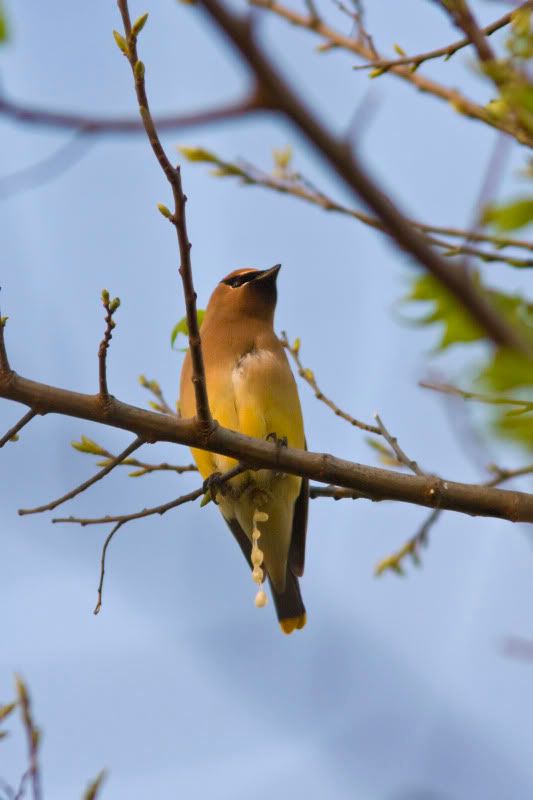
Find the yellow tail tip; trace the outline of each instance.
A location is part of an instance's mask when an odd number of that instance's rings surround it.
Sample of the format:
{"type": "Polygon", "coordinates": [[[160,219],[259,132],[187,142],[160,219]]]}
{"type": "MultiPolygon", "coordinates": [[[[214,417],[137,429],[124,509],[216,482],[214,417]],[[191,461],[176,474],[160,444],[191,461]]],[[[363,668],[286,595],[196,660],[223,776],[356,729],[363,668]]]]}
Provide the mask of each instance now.
{"type": "Polygon", "coordinates": [[[306,624],[307,620],[307,616],[305,613],[299,616],[286,618],[280,620],[280,627],[284,634],[291,634],[294,630],[298,629],[302,629],[306,624]]]}

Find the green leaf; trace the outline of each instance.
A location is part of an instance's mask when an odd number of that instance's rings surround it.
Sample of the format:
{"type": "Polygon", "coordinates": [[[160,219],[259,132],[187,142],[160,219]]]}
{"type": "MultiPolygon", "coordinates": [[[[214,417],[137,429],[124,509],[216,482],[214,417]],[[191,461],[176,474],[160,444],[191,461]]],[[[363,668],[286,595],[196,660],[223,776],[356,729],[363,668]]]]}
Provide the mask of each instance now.
{"type": "Polygon", "coordinates": [[[403,49],[399,44],[394,44],[394,50],[400,57],[404,57],[406,56],[406,52],[403,49]]]}
{"type": "MultiPolygon", "coordinates": [[[[463,308],[458,303],[454,296],[435,278],[428,274],[423,274],[415,280],[409,293],[403,300],[408,303],[426,303],[431,305],[431,309],[427,314],[412,321],[421,326],[427,326],[437,323],[443,325],[441,338],[437,345],[436,350],[443,350],[453,344],[476,341],[484,338],[484,332],[463,308]]],[[[479,285],[479,280],[476,276],[476,281],[479,285]]]]}
{"type": "Polygon", "coordinates": [[[83,796],[83,800],[95,800],[103,782],[107,774],[106,770],[102,770],[92,782],[88,786],[83,796]]]}
{"type": "Polygon", "coordinates": [[[8,717],[13,711],[16,708],[17,704],[16,702],[13,702],[0,707],[0,721],[2,721],[8,717]]]}
{"type": "Polygon", "coordinates": [[[519,199],[507,204],[498,206],[492,205],[487,206],[483,214],[483,223],[491,225],[500,232],[506,232],[520,229],[525,227],[533,222],[533,199],[529,198],[519,199]]]}
{"type": "Polygon", "coordinates": [[[80,452],[89,453],[89,454],[105,456],[107,455],[106,451],[100,446],[96,443],[87,437],[82,434],[80,442],[73,441],[71,444],[72,447],[80,452]]]}
{"type": "Polygon", "coordinates": [[[212,153],[205,149],[196,147],[180,146],[178,149],[186,159],[192,162],[205,162],[219,164],[219,159],[212,153]]]}
{"type": "MultiPolygon", "coordinates": [[[[174,345],[177,338],[180,333],[188,337],[189,334],[187,320],[185,316],[173,327],[171,334],[171,348],[175,350],[174,345]]],[[[199,328],[201,327],[205,314],[205,310],[197,309],[197,319],[199,328]]]]}
{"type": "Polygon", "coordinates": [[[488,364],[484,367],[479,376],[480,382],[489,389],[495,392],[506,392],[511,389],[523,387],[533,387],[533,361],[526,356],[518,352],[505,349],[498,349],[488,364]]]}

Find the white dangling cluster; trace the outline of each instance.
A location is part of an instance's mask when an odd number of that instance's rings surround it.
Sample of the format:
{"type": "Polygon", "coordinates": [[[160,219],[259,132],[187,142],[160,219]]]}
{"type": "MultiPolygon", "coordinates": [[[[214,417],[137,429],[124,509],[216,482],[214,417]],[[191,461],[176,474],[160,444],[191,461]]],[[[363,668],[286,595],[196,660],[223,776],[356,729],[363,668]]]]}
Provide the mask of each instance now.
{"type": "Polygon", "coordinates": [[[261,533],[257,526],[258,522],[266,522],[268,519],[268,513],[255,509],[253,516],[252,544],[251,559],[253,567],[252,576],[253,580],[260,587],[255,597],[255,605],[259,608],[264,607],[267,603],[268,598],[262,587],[264,576],[264,571],[261,566],[264,559],[264,555],[258,544],[261,533]]]}

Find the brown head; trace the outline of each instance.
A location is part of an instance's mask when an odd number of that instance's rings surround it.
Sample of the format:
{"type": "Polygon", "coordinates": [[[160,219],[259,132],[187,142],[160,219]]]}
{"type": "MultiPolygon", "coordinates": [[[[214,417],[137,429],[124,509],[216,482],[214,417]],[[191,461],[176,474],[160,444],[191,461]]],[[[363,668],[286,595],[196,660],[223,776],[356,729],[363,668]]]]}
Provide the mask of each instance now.
{"type": "Polygon", "coordinates": [[[248,317],[273,324],[273,319],[277,297],[276,280],[281,265],[279,264],[269,269],[263,270],[252,268],[243,268],[232,271],[218,284],[210,298],[207,308],[207,315],[233,319],[237,317],[248,317]]]}

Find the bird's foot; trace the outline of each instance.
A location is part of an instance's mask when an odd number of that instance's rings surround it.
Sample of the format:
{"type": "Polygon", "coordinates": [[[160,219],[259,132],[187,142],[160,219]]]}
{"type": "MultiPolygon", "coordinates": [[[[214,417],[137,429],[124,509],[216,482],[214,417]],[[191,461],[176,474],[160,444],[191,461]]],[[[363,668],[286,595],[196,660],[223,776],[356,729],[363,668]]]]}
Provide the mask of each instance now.
{"type": "Polygon", "coordinates": [[[222,476],[221,472],[217,471],[212,473],[204,480],[203,489],[204,494],[209,494],[212,501],[217,505],[217,494],[225,495],[227,488],[226,484],[220,480],[222,476]]]}

